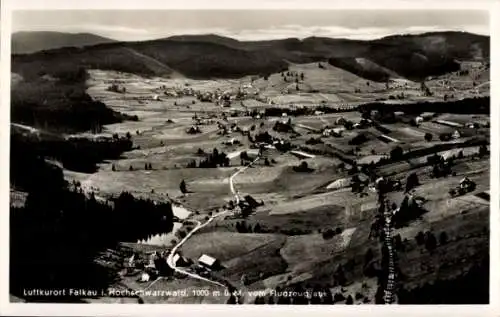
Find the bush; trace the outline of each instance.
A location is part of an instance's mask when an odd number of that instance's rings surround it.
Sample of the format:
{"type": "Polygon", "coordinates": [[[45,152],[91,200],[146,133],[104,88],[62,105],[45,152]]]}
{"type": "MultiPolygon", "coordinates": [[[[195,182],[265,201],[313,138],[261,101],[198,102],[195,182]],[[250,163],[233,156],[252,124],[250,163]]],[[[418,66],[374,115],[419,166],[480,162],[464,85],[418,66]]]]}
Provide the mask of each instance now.
{"type": "Polygon", "coordinates": [[[323,239],[327,240],[332,238],[336,235],[335,231],[329,228],[330,229],[328,229],[324,231],[323,231],[322,235],[323,239]]]}
{"type": "Polygon", "coordinates": [[[419,185],[419,181],[418,177],[416,173],[412,173],[407,177],[406,186],[406,192],[408,192],[412,189],[419,185]]]}
{"type": "Polygon", "coordinates": [[[390,151],[390,156],[391,160],[395,161],[400,160],[403,156],[403,150],[400,146],[396,146],[395,148],[390,151]]]}

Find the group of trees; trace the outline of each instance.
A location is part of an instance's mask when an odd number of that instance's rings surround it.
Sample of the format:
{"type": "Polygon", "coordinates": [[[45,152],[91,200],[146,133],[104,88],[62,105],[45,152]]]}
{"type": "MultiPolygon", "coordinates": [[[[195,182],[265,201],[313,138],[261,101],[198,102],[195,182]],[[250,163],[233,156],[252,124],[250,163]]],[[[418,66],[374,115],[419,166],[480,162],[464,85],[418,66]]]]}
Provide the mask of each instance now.
{"type": "MultiPolygon", "coordinates": [[[[60,168],[45,162],[44,158],[25,151],[21,163],[29,166],[30,182],[19,179],[19,174],[12,174],[12,182],[18,189],[28,193],[25,205],[21,207],[11,207],[10,220],[10,230],[11,248],[10,261],[11,273],[10,278],[11,292],[15,295],[23,297],[22,289],[45,288],[62,288],[99,289],[105,289],[117,272],[97,265],[94,261],[99,252],[107,248],[114,248],[118,242],[125,241],[134,242],[145,239],[154,234],[171,230],[173,226],[173,212],[170,203],[159,203],[148,200],[138,199],[125,192],[115,199],[101,201],[97,199],[93,193],[86,195],[78,185],[71,187],[67,185],[60,168]]],[[[56,301],[79,300],[75,298],[69,299],[57,298],[56,301]]],[[[30,300],[50,300],[47,298],[30,298],[30,300]]],[[[19,164],[14,159],[12,164],[19,164]]]]}
{"type": "Polygon", "coordinates": [[[112,83],[111,85],[107,87],[107,90],[113,92],[122,93],[126,93],[126,87],[122,86],[121,88],[118,84],[114,83],[112,83]]]}
{"type": "Polygon", "coordinates": [[[205,157],[198,162],[198,166],[195,160],[191,160],[191,161],[187,163],[186,168],[209,168],[224,167],[228,167],[230,163],[230,160],[224,152],[219,152],[218,148],[214,148],[212,153],[208,153],[203,152],[203,154],[198,152],[199,155],[205,155],[205,157]]]}
{"type": "MultiPolygon", "coordinates": [[[[99,132],[103,125],[121,122],[125,120],[138,120],[138,116],[130,116],[114,111],[101,102],[93,100],[86,92],[87,71],[81,67],[73,67],[69,68],[59,67],[52,69],[45,69],[37,74],[35,69],[37,65],[30,64],[30,68],[23,68],[17,70],[25,79],[12,87],[11,100],[11,121],[17,122],[52,131],[67,132],[71,133],[91,130],[99,132]],[[44,80],[41,75],[49,75],[57,79],[53,81],[44,80]]],[[[19,66],[13,65],[14,69],[19,66]]]]}
{"type": "MultiPolygon", "coordinates": [[[[96,170],[96,164],[106,159],[114,159],[119,158],[122,153],[131,150],[133,146],[132,141],[124,137],[118,138],[110,138],[99,140],[94,140],[86,138],[75,138],[65,139],[57,137],[43,137],[39,139],[24,136],[13,131],[11,135],[11,158],[17,157],[22,158],[22,153],[25,152],[59,161],[65,168],[76,171],[83,172],[92,172],[96,170]]],[[[20,167],[20,173],[22,173],[22,167],[20,167]]]]}
{"type": "Polygon", "coordinates": [[[250,224],[248,224],[244,221],[240,222],[237,222],[235,225],[237,232],[242,233],[261,233],[262,231],[262,229],[259,223],[257,223],[253,226],[250,224]]]}
{"type": "Polygon", "coordinates": [[[334,230],[330,228],[322,232],[322,235],[323,239],[328,240],[333,238],[333,237],[342,233],[342,229],[339,227],[338,227],[334,230]]]}
{"type": "Polygon", "coordinates": [[[312,172],[313,170],[313,169],[309,167],[307,162],[305,161],[301,161],[301,162],[298,166],[294,166],[293,169],[296,172],[312,172]]]}
{"type": "MultiPolygon", "coordinates": [[[[427,250],[431,252],[437,247],[438,243],[438,241],[434,235],[431,231],[426,231],[425,233],[421,231],[419,231],[415,237],[415,242],[416,240],[417,245],[424,245],[427,250]]],[[[439,235],[438,240],[439,238],[439,245],[445,245],[449,242],[449,238],[446,232],[442,231],[439,235]]]]}
{"type": "Polygon", "coordinates": [[[484,97],[476,97],[450,101],[434,102],[417,102],[410,104],[388,104],[380,102],[367,103],[359,106],[359,111],[366,112],[376,110],[380,112],[393,113],[397,111],[403,111],[407,114],[413,114],[418,115],[424,112],[443,113],[479,114],[490,114],[490,96],[484,97]]]}
{"type": "Polygon", "coordinates": [[[275,122],[275,125],[273,126],[273,130],[279,132],[285,133],[294,132],[294,129],[292,123],[291,118],[289,118],[286,123],[279,121],[279,120],[275,122]]]}
{"type": "Polygon", "coordinates": [[[294,81],[296,84],[300,82],[298,81],[303,81],[305,76],[303,72],[299,73],[297,72],[293,72],[287,71],[286,73],[284,72],[281,73],[281,77],[283,78],[284,82],[294,81]],[[289,79],[290,78],[292,79],[289,79]]]}

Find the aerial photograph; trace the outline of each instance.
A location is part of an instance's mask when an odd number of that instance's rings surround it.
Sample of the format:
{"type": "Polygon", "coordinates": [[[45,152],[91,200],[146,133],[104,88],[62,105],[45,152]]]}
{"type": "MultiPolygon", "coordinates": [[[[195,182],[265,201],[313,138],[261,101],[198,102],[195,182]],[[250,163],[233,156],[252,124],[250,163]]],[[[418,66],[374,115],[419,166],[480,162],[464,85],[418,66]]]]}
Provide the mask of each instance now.
{"type": "Polygon", "coordinates": [[[10,303],[214,304],[251,305],[489,304],[490,298],[490,19],[488,10],[164,10],[69,10],[13,11],[11,28],[9,285],[10,303]]]}

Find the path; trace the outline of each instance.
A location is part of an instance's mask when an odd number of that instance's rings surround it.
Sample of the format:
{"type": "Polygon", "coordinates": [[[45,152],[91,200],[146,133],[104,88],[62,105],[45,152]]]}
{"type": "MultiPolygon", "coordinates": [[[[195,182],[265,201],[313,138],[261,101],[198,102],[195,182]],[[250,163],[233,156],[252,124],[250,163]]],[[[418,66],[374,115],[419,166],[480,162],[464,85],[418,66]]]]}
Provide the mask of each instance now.
{"type": "MultiPolygon", "coordinates": [[[[223,287],[227,287],[227,286],[219,282],[208,279],[199,275],[177,267],[176,266],[173,260],[173,258],[177,251],[193,234],[206,226],[212,222],[216,218],[225,215],[229,214],[233,211],[227,210],[220,213],[216,214],[212,216],[204,223],[197,221],[196,227],[192,230],[180,241],[173,247],[169,254],[167,258],[167,263],[171,269],[177,272],[199,280],[205,281],[209,283],[223,287]]],[[[236,200],[236,205],[238,205],[240,201],[239,195],[237,193],[234,187],[234,177],[243,172],[250,167],[261,158],[258,157],[248,165],[242,168],[241,168],[232,175],[231,175],[229,179],[230,189],[236,200]]],[[[158,281],[158,279],[151,283],[148,288],[158,281]]]]}
{"type": "Polygon", "coordinates": [[[394,303],[395,299],[394,288],[395,290],[395,266],[394,257],[393,236],[392,219],[392,215],[388,207],[387,210],[384,214],[385,219],[384,230],[384,241],[387,248],[388,254],[388,275],[386,287],[384,291],[384,300],[386,304],[390,304],[394,303]]]}

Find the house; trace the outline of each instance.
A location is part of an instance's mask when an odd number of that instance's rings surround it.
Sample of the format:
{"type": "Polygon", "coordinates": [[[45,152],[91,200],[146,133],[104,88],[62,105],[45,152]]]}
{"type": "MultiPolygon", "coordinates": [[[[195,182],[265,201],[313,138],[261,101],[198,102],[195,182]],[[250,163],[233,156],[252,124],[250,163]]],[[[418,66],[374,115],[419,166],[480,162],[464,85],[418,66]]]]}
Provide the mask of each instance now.
{"type": "Polygon", "coordinates": [[[420,117],[422,117],[424,121],[432,119],[435,115],[435,113],[431,112],[425,112],[421,114],[420,113],[420,117]]]}
{"type": "Polygon", "coordinates": [[[180,253],[176,253],[173,257],[173,262],[176,267],[185,267],[189,266],[189,261],[184,257],[180,255],[178,254],[180,253]]]}
{"type": "Polygon", "coordinates": [[[202,267],[206,268],[210,270],[215,270],[219,268],[220,268],[220,263],[217,259],[205,254],[202,254],[198,260],[198,265],[202,267]]]}
{"type": "Polygon", "coordinates": [[[251,149],[247,151],[248,158],[251,160],[255,160],[259,155],[260,153],[260,149],[251,149]]]}
{"type": "Polygon", "coordinates": [[[420,116],[416,116],[418,117],[415,117],[414,121],[416,125],[418,125],[424,121],[424,118],[420,116]]]}
{"type": "Polygon", "coordinates": [[[322,135],[326,137],[328,136],[332,136],[333,134],[333,129],[332,129],[326,128],[328,129],[324,129],[322,133],[322,135]]]}
{"type": "Polygon", "coordinates": [[[344,125],[346,123],[346,119],[344,117],[340,117],[336,119],[335,122],[336,125],[344,125]]]}
{"type": "Polygon", "coordinates": [[[144,272],[145,273],[142,273],[140,280],[142,282],[148,282],[150,279],[150,275],[148,273],[144,272]]]}
{"type": "Polygon", "coordinates": [[[227,145],[231,145],[240,144],[240,141],[234,138],[232,138],[232,139],[224,141],[223,144],[227,145]]]}

